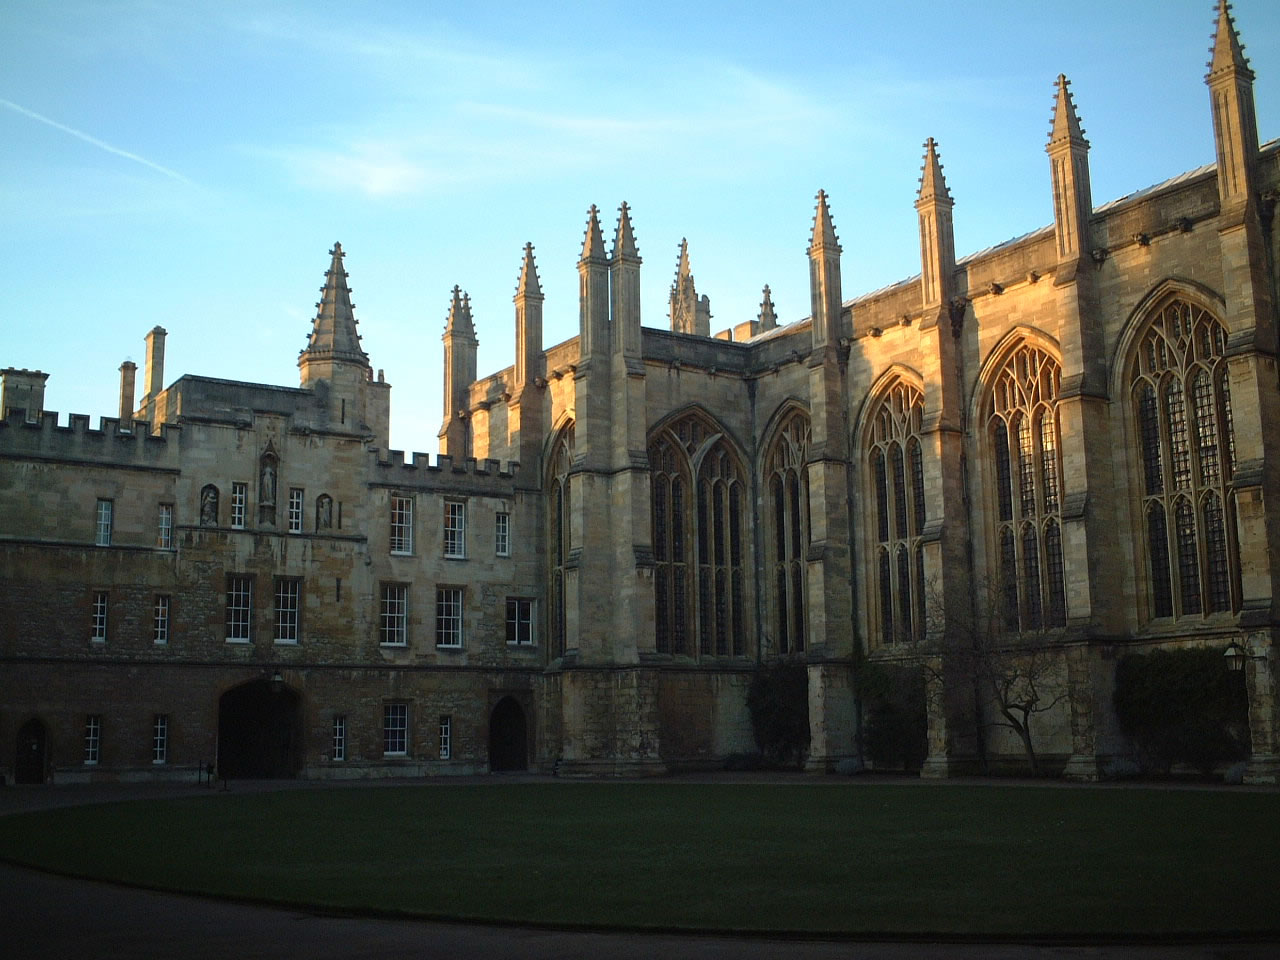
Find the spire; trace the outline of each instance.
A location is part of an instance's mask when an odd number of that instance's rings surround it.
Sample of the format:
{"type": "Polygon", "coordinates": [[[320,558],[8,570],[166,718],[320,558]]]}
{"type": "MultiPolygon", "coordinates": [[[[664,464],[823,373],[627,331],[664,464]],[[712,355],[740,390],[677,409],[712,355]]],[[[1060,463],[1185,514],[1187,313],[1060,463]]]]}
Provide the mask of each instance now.
{"type": "Polygon", "coordinates": [[[1246,75],[1249,80],[1253,80],[1254,76],[1243,53],[1243,47],[1230,12],[1231,4],[1225,0],[1219,0],[1218,15],[1215,32],[1210,50],[1211,59],[1207,66],[1209,73],[1205,76],[1207,81],[1226,70],[1237,71],[1246,75]]]}
{"type": "Polygon", "coordinates": [[[302,359],[308,358],[345,360],[368,366],[368,358],[361,346],[347,279],[348,275],[343,266],[344,250],[336,241],[331,251],[331,263],[322,292],[322,299],[317,305],[317,311],[302,359]]]}
{"type": "Polygon", "coordinates": [[[592,260],[603,260],[607,259],[603,238],[598,217],[598,208],[593,204],[589,210],[589,217],[580,261],[592,260]]]}
{"type": "Polygon", "coordinates": [[[833,248],[838,252],[840,248],[828,206],[825,191],[819,190],[817,197],[817,208],[815,214],[810,250],[820,250],[828,246],[833,248]]]}
{"type": "Polygon", "coordinates": [[[461,291],[460,287],[456,285],[452,291],[452,299],[446,322],[444,337],[459,336],[474,339],[475,335],[472,319],[469,296],[461,291]]]}
{"type": "Polygon", "coordinates": [[[619,217],[615,235],[613,250],[612,254],[614,259],[623,258],[638,261],[640,260],[635,240],[627,203],[624,200],[619,209],[619,217]]]}
{"type": "Polygon", "coordinates": [[[953,202],[945,181],[942,166],[939,161],[935,141],[931,136],[924,144],[925,150],[924,161],[917,202],[922,203],[934,201],[950,204],[953,202]]]}
{"type": "Polygon", "coordinates": [[[770,288],[767,283],[763,288],[759,315],[758,313],[759,330],[764,331],[776,328],[777,320],[774,305],[772,301],[770,288]]]}
{"type": "Polygon", "coordinates": [[[1084,132],[1080,124],[1069,88],[1070,83],[1063,73],[1057,77],[1057,89],[1052,129],[1049,134],[1048,150],[1063,142],[1078,144],[1088,147],[1088,141],[1083,137],[1084,132]]]}
{"type": "Polygon", "coordinates": [[[530,242],[525,244],[524,255],[515,296],[516,300],[522,297],[543,297],[540,285],[533,253],[533,246],[530,242]]]}
{"type": "Polygon", "coordinates": [[[688,250],[687,238],[682,238],[679,251],[675,279],[673,282],[673,289],[679,288],[681,284],[692,279],[688,250]]]}

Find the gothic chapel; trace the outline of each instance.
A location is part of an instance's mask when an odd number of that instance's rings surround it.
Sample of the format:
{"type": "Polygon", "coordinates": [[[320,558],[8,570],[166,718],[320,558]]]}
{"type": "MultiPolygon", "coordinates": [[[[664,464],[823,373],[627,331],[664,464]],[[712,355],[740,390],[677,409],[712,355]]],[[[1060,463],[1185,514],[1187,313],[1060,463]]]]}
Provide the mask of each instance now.
{"type": "MultiPolygon", "coordinates": [[[[826,771],[860,752],[856,673],[865,662],[916,663],[997,584],[993,609],[1007,634],[1045,636],[1061,701],[1036,722],[1040,756],[1068,776],[1096,779],[1108,761],[1132,753],[1111,706],[1117,660],[1126,653],[1178,647],[1230,648],[1244,659],[1251,749],[1247,779],[1277,781],[1277,588],[1280,552],[1280,414],[1275,305],[1280,144],[1258,145],[1251,73],[1227,4],[1220,4],[1207,79],[1216,162],[1096,208],[1090,192],[1089,150],[1065,76],[1059,76],[1047,152],[1054,222],[1023,237],[956,259],[951,196],[933,139],[926,141],[918,198],[921,275],[847,300],[831,200],[819,191],[809,244],[810,315],[784,323],[764,287],[759,314],[713,335],[709,297],[698,294],[684,243],[663,329],[641,325],[639,246],[624,202],[609,241],[592,206],[579,261],[579,335],[544,348],[543,301],[532,246],[525,246],[515,301],[515,364],[479,377],[470,299],[454,287],[444,337],[444,412],[438,457],[388,449],[390,386],[360,346],[341,245],[335,244],[296,388],[184,375],[165,385],[163,328],[149,332],[140,402],[132,362],[122,365],[119,416],[99,421],[44,410],[45,372],[4,369],[0,449],[0,775],[25,782],[202,776],[412,776],[508,769],[621,776],[718,765],[754,747],[745,691],[761,662],[797,657],[808,669],[809,769],[826,771]]],[[[977,745],[961,715],[968,688],[929,698],[927,776],[972,769],[977,745]]],[[[993,731],[983,748],[990,759],[1019,757],[1018,738],[993,731]]]]}

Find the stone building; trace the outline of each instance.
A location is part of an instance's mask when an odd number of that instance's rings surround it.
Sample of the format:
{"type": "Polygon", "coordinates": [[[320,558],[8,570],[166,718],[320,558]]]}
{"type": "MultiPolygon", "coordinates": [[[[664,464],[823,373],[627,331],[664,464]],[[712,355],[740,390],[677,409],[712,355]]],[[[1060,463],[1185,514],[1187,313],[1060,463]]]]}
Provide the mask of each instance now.
{"type": "MultiPolygon", "coordinates": [[[[819,191],[810,242],[811,315],[780,325],[766,286],[758,317],[711,336],[709,298],[698,294],[683,243],[665,330],[641,325],[638,247],[625,203],[608,244],[592,206],[580,260],[579,336],[543,347],[543,301],[531,246],[526,246],[515,301],[515,364],[480,378],[469,298],[455,287],[444,335],[444,411],[438,459],[388,449],[390,388],[361,349],[338,244],[294,388],[185,376],[164,387],[164,329],[148,333],[142,397],[136,406],[133,364],[121,366],[120,416],[100,423],[43,411],[46,373],[5,369],[0,443],[0,770],[20,780],[192,776],[216,761],[228,775],[366,776],[532,767],[567,774],[633,774],[706,765],[753,746],[744,692],[759,662],[798,657],[808,666],[811,769],[824,770],[858,753],[859,710],[853,676],[862,661],[916,662],[995,585],[995,614],[1008,636],[1046,636],[1062,703],[1039,721],[1040,752],[1071,776],[1097,777],[1102,762],[1129,751],[1110,706],[1117,656],[1167,646],[1235,644],[1246,660],[1253,780],[1277,778],[1275,557],[1280,557],[1280,474],[1273,211],[1280,180],[1280,145],[1258,146],[1250,71],[1226,4],[1221,5],[1207,78],[1217,162],[1096,208],[1091,199],[1088,148],[1065,77],[1059,77],[1048,146],[1055,222],[1015,240],[956,259],[950,195],[934,140],[927,141],[918,199],[921,275],[848,301],[842,296],[841,249],[827,196],[819,191]]],[[[974,740],[954,719],[955,690],[930,700],[928,774],[944,775],[973,762],[974,740]]],[[[1018,755],[1016,740],[991,736],[987,756],[1018,755]]]]}

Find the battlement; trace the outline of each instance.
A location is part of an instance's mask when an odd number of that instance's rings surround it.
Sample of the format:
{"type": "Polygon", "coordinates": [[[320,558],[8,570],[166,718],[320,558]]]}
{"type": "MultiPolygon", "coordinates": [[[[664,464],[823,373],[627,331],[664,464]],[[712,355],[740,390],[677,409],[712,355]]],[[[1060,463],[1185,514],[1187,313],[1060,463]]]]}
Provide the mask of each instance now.
{"type": "Polygon", "coordinates": [[[91,428],[91,417],[83,414],[69,414],[65,425],[59,425],[59,414],[55,411],[44,411],[38,420],[28,420],[21,411],[14,411],[0,422],[0,455],[23,455],[74,461],[88,460],[116,465],[138,465],[177,470],[182,427],[171,423],[162,424],[158,433],[153,435],[150,422],[143,420],[122,421],[113,417],[100,417],[98,429],[91,428]]]}
{"type": "Polygon", "coordinates": [[[453,482],[478,483],[508,491],[519,469],[519,463],[515,461],[504,462],[497,459],[467,458],[459,461],[447,454],[438,454],[433,465],[429,453],[413,452],[407,463],[404,450],[378,450],[375,462],[376,470],[375,481],[409,485],[420,484],[436,486],[453,482]]]}

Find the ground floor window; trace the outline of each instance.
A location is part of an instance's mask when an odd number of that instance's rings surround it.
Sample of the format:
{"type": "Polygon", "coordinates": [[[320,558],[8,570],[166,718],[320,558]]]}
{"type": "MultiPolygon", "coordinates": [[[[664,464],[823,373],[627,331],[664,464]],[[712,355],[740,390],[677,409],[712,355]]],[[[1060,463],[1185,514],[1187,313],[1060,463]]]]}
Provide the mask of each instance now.
{"type": "Polygon", "coordinates": [[[384,738],[384,756],[405,756],[407,752],[407,741],[408,723],[407,704],[401,703],[384,704],[383,728],[384,738]]]}
{"type": "Polygon", "coordinates": [[[101,715],[87,715],[84,734],[84,764],[89,765],[95,765],[99,762],[100,752],[101,715]]]}
{"type": "Polygon", "coordinates": [[[331,759],[335,761],[345,761],[346,733],[346,715],[338,715],[333,718],[332,727],[332,736],[331,759]]]}
{"type": "Polygon", "coordinates": [[[169,717],[164,714],[156,714],[153,718],[153,741],[152,760],[153,764],[163,764],[167,762],[168,751],[169,717]]]}
{"type": "Polygon", "coordinates": [[[439,721],[439,734],[440,738],[439,751],[439,758],[442,760],[447,760],[451,758],[451,715],[441,715],[439,721]]]}

